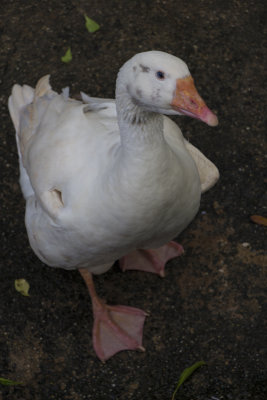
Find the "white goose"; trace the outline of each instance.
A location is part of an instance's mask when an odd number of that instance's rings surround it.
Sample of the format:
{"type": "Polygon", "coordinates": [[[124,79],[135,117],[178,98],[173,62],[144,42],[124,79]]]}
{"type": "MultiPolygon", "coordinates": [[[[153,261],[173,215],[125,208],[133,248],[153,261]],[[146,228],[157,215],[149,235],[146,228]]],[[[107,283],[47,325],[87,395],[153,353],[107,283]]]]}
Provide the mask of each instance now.
{"type": "Polygon", "coordinates": [[[207,107],[197,92],[187,66],[181,59],[159,51],[151,51],[138,54],[125,63],[119,72],[116,85],[116,100],[96,99],[82,94],[83,102],[70,99],[66,88],[61,95],[53,92],[49,84],[49,76],[40,79],[35,90],[28,86],[14,85],[9,101],[9,109],[16,131],[20,165],[20,183],[26,202],[26,226],[31,246],[38,257],[47,265],[69,269],[79,269],[88,287],[92,300],[94,316],[93,343],[96,353],[101,360],[105,360],[123,349],[142,349],[142,332],[146,314],[141,310],[132,307],[107,305],[96,295],[91,275],[106,272],[118,258],[122,269],[137,269],[154,272],[163,276],[165,263],[183,252],[182,246],[172,241],[190,222],[198,211],[201,194],[215,183],[219,176],[217,168],[198,150],[186,141],[177,125],[163,114],[179,115],[184,114],[201,120],[212,126],[218,125],[217,118],[207,107]]]}

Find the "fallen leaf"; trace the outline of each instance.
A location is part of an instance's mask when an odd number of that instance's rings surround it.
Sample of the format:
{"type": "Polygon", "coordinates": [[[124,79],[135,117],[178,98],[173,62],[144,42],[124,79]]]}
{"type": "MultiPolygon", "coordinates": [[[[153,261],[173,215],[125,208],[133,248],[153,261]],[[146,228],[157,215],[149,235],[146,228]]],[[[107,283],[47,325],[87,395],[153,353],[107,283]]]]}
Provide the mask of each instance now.
{"type": "Polygon", "coordinates": [[[69,47],[64,56],[61,57],[61,61],[65,63],[69,63],[72,59],[72,57],[71,48],[69,47]]]}
{"type": "Polygon", "coordinates": [[[8,386],[15,385],[20,385],[24,384],[22,382],[18,382],[3,378],[0,377],[0,384],[8,386]]]}
{"type": "Polygon", "coordinates": [[[262,216],[256,215],[252,215],[251,217],[250,215],[250,220],[255,223],[259,225],[267,226],[267,218],[262,216]]]}
{"type": "Polygon", "coordinates": [[[85,24],[86,28],[90,33],[94,33],[96,31],[100,28],[99,24],[97,23],[86,15],[84,15],[86,23],[85,24]]]}
{"type": "Polygon", "coordinates": [[[16,279],[15,282],[15,289],[24,296],[29,296],[29,294],[28,294],[30,286],[28,282],[24,279],[16,279]]]}
{"type": "Polygon", "coordinates": [[[180,376],[180,377],[175,390],[173,393],[172,398],[171,400],[174,400],[177,392],[180,387],[184,382],[186,380],[192,375],[194,371],[203,365],[207,364],[203,361],[199,361],[192,365],[192,366],[185,369],[180,376]]]}

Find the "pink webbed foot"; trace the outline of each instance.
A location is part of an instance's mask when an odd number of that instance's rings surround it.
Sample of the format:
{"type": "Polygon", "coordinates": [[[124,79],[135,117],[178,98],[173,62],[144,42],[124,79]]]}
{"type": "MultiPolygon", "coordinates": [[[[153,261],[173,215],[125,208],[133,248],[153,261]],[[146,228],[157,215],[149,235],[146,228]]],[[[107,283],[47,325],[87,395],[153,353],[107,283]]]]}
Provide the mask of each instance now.
{"type": "Polygon", "coordinates": [[[164,270],[166,263],[171,259],[178,257],[184,253],[183,247],[179,244],[173,241],[171,241],[165,245],[160,247],[156,249],[150,249],[146,250],[142,249],[134,251],[121,258],[119,262],[120,266],[123,271],[128,270],[140,270],[154,273],[159,274],[162,278],[165,275],[164,270]]]}
{"type": "Polygon", "coordinates": [[[95,308],[94,315],[93,338],[93,345],[96,353],[100,360],[104,361],[111,357],[118,352],[125,350],[138,350],[145,351],[142,345],[143,327],[145,319],[147,315],[144,311],[136,308],[124,306],[113,306],[107,305],[102,302],[102,305],[98,304],[95,308]]]}
{"type": "Polygon", "coordinates": [[[97,296],[94,287],[91,273],[85,269],[79,269],[80,272],[86,283],[92,300],[94,317],[93,334],[93,347],[98,357],[101,361],[105,361],[118,352],[125,350],[145,350],[142,345],[143,327],[145,318],[148,314],[141,310],[136,308],[118,305],[118,306],[107,305],[97,296]]]}

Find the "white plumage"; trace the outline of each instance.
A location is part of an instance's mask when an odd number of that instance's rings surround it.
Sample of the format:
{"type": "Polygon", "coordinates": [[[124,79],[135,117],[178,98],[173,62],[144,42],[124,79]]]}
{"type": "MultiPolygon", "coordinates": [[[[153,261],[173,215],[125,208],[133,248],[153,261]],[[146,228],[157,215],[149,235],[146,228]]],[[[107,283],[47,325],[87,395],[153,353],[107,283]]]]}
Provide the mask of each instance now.
{"type": "MultiPolygon", "coordinates": [[[[179,127],[164,114],[185,114],[201,119],[211,125],[217,125],[217,120],[196,92],[188,68],[182,60],[165,53],[152,51],[138,54],[126,63],[119,72],[116,87],[116,100],[92,98],[82,93],[83,102],[69,98],[67,89],[61,95],[53,91],[49,84],[49,76],[40,79],[35,90],[26,85],[14,85],[9,101],[9,109],[16,130],[20,167],[20,183],[26,202],[26,226],[31,246],[39,258],[47,265],[69,269],[85,268],[93,274],[103,273],[118,259],[137,249],[153,249],[163,246],[179,234],[190,222],[198,211],[201,191],[209,189],[218,179],[218,170],[202,153],[184,139],[179,127]]],[[[98,355],[102,360],[109,357],[98,355]]]]}

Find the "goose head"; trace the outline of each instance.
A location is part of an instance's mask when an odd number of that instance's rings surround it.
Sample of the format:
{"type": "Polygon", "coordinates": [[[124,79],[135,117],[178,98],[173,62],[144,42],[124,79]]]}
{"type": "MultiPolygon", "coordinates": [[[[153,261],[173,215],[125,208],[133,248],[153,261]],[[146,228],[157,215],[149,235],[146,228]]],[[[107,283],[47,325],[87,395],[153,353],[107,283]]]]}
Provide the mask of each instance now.
{"type": "Polygon", "coordinates": [[[211,126],[215,126],[219,123],[216,115],[209,109],[198,93],[194,83],[193,79],[185,62],[175,56],[159,51],[149,51],[137,54],[123,65],[119,72],[116,87],[116,97],[121,99],[122,104],[127,106],[127,97],[138,108],[147,111],[170,115],[186,115],[200,120],[211,126]]]}

